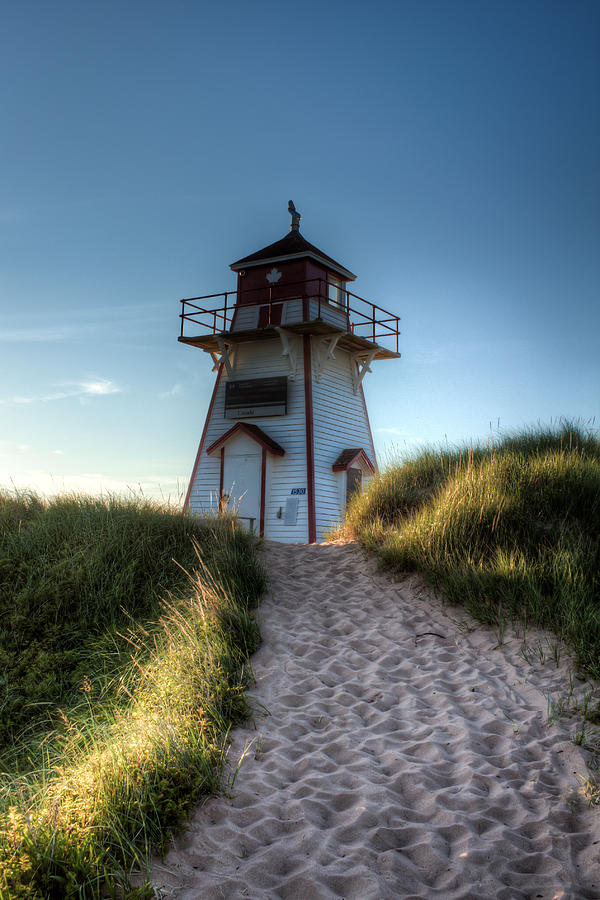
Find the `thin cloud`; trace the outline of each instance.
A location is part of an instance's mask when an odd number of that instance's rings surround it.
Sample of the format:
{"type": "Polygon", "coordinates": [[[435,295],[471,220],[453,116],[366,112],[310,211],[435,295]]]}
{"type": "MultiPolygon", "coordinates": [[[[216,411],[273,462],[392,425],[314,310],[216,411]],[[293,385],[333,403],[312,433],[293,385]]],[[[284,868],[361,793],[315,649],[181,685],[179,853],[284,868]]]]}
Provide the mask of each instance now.
{"type": "Polygon", "coordinates": [[[29,452],[31,449],[31,445],[24,443],[16,441],[8,440],[0,440],[0,453],[9,452],[13,453],[16,452],[29,452]]]}
{"type": "Polygon", "coordinates": [[[175,396],[181,392],[182,387],[180,383],[176,383],[170,390],[158,393],[157,396],[163,399],[175,396]]]}
{"type": "Polygon", "coordinates": [[[24,405],[48,402],[71,398],[77,398],[84,399],[91,396],[107,395],[122,392],[121,388],[113,381],[106,379],[97,379],[83,382],[68,383],[63,386],[65,389],[42,395],[27,396],[17,395],[6,399],[0,400],[0,404],[7,405],[24,405]]]}
{"type": "Polygon", "coordinates": [[[525,339],[515,338],[514,339],[490,340],[455,342],[440,343],[434,347],[424,348],[411,353],[411,358],[417,365],[446,365],[453,362],[478,355],[482,356],[501,353],[510,354],[528,353],[531,348],[530,342],[525,339]]]}
{"type": "Polygon", "coordinates": [[[101,395],[116,393],[121,392],[121,388],[117,386],[114,382],[104,379],[99,379],[91,382],[83,382],[79,384],[79,389],[78,393],[84,394],[101,395]]]}
{"type": "Polygon", "coordinates": [[[75,340],[99,332],[113,332],[116,324],[122,329],[126,323],[134,321],[138,324],[142,316],[144,324],[163,322],[165,317],[164,304],[125,304],[114,306],[94,306],[79,308],[53,309],[51,318],[44,310],[36,311],[36,325],[23,327],[23,315],[8,315],[4,317],[4,327],[0,329],[0,343],[26,343],[57,342],[75,340]]]}
{"type": "Polygon", "coordinates": [[[41,327],[0,330],[0,342],[9,343],[39,343],[58,342],[68,340],[75,337],[80,336],[82,330],[72,327],[67,326],[63,327],[41,327]]]}
{"type": "Polygon", "coordinates": [[[75,472],[56,476],[46,469],[21,469],[16,472],[14,468],[0,467],[0,487],[9,490],[33,490],[42,495],[47,497],[74,492],[95,495],[117,494],[124,496],[133,495],[181,504],[185,495],[187,476],[183,474],[168,474],[140,473],[139,477],[129,480],[109,474],[96,472],[75,472]]]}

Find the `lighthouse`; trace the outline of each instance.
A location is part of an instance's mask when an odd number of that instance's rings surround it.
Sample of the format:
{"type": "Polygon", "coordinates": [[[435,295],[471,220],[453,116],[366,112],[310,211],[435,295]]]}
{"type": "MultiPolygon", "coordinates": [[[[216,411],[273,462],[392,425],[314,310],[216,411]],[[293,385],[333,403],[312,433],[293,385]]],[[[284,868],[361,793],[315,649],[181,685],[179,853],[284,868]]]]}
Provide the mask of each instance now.
{"type": "Polygon", "coordinates": [[[181,300],[181,342],[201,349],[211,357],[215,382],[187,493],[186,506],[191,514],[209,514],[226,509],[235,513],[248,530],[275,541],[312,543],[324,539],[325,532],[343,519],[346,503],[378,470],[362,384],[374,361],[398,358],[399,317],[348,290],[356,277],[350,270],[307,241],[300,231],[300,215],[290,200],[291,230],[281,239],[234,262],[230,267],[237,276],[236,290],[181,300]]]}

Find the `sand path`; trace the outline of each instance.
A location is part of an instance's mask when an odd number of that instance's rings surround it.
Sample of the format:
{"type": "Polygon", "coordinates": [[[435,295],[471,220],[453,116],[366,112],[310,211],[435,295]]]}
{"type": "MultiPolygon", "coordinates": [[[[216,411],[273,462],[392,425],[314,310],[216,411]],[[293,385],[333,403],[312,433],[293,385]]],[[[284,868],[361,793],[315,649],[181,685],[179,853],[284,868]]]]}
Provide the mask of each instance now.
{"type": "Polygon", "coordinates": [[[586,773],[583,753],[573,744],[574,720],[564,719],[549,725],[547,696],[565,688],[565,661],[557,668],[550,651],[532,667],[521,654],[522,641],[510,631],[501,647],[493,630],[480,627],[470,632],[464,612],[442,605],[414,577],[395,583],[377,570],[355,545],[268,545],[265,550],[272,586],[259,614],[264,643],[254,657],[256,719],[234,733],[230,759],[236,761],[247,743],[254,741],[229,798],[213,798],[197,810],[189,828],[151,875],[162,896],[188,900],[200,898],[272,898],[369,900],[439,898],[568,900],[600,897],[600,830],[597,810],[586,806],[575,772],[586,773]]]}

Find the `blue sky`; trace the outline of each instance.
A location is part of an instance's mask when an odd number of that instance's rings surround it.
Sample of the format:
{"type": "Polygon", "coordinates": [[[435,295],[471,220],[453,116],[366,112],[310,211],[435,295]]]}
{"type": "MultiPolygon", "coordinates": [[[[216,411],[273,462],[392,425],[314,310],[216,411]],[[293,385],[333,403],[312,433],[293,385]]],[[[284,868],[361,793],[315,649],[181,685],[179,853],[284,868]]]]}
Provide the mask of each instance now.
{"type": "Polygon", "coordinates": [[[177,343],[179,298],[234,288],[229,262],[282,237],[290,229],[286,203],[291,197],[302,214],[302,231],[307,239],[357,273],[356,292],[402,316],[402,360],[375,363],[364,388],[380,458],[423,444],[487,439],[491,427],[509,429],[562,417],[598,418],[600,391],[599,319],[600,7],[597,2],[412,2],[198,3],[23,3],[5,8],[0,54],[2,106],[0,241],[0,482],[43,490],[122,490],[140,485],[146,494],[176,497],[187,485],[214,378],[208,355],[177,343]]]}

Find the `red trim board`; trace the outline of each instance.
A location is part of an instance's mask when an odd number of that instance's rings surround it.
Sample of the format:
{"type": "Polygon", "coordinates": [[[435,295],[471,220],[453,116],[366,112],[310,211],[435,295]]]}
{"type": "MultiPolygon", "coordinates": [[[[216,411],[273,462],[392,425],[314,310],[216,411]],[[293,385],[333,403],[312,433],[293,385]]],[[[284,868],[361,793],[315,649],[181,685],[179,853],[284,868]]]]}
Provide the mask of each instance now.
{"type": "Polygon", "coordinates": [[[204,441],[214,405],[223,368],[222,362],[219,367],[214,387],[203,429],[201,438],[193,468],[184,504],[184,509],[188,508],[190,498],[192,489],[202,452],[204,441]]]}
{"type": "Polygon", "coordinates": [[[220,505],[223,499],[224,483],[224,462],[225,448],[223,445],[221,449],[220,460],[220,476],[219,495],[219,499],[220,505]]]}
{"type": "Polygon", "coordinates": [[[379,471],[378,470],[378,465],[375,448],[370,423],[366,402],[363,389],[363,385],[361,383],[360,388],[362,401],[366,418],[367,426],[370,439],[373,456],[373,460],[375,472],[379,471]]]}
{"type": "Polygon", "coordinates": [[[316,543],[315,479],[314,466],[314,433],[312,387],[311,337],[311,335],[305,334],[303,338],[304,362],[305,412],[306,448],[307,474],[308,524],[308,543],[316,543]]]}
{"type": "MultiPolygon", "coordinates": [[[[206,434],[213,409],[224,365],[221,363],[218,370],[217,375],[203,429],[200,441],[184,503],[184,510],[188,508],[192,489],[202,452],[206,434]]],[[[238,311],[237,305],[232,316],[231,329],[233,328],[238,311]]]]}
{"type": "Polygon", "coordinates": [[[260,520],[259,533],[260,537],[264,537],[265,519],[265,504],[266,482],[266,472],[267,450],[264,446],[262,449],[261,472],[261,483],[260,506],[260,520]]]}

